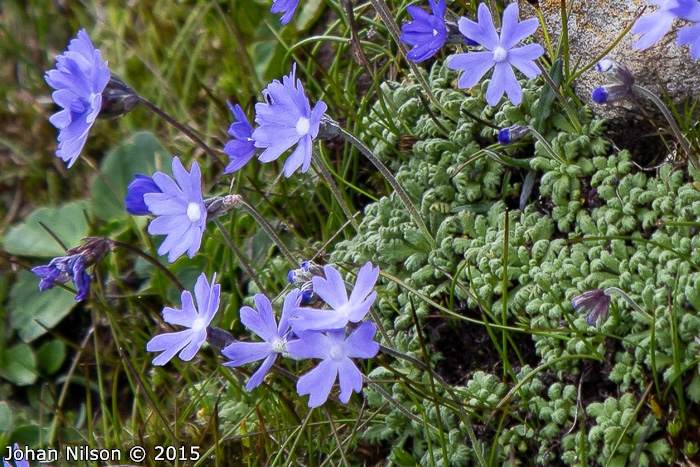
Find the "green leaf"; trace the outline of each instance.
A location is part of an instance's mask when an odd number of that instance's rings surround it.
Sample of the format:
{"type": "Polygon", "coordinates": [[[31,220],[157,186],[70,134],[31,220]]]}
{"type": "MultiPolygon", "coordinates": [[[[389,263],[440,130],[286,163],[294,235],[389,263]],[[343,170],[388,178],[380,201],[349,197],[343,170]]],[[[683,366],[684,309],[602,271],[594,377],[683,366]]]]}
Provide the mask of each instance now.
{"type": "Polygon", "coordinates": [[[170,174],[171,158],[165,151],[151,132],[140,132],[135,134],[127,140],[110,151],[100,165],[100,171],[90,186],[91,195],[90,202],[90,210],[98,218],[108,221],[128,218],[129,214],[125,211],[124,198],[127,193],[127,188],[137,173],[151,176],[155,171],[160,171],[170,174]]]}
{"type": "Polygon", "coordinates": [[[66,353],[65,345],[60,341],[57,340],[53,341],[47,342],[36,352],[38,368],[43,374],[51,375],[60,369],[65,359],[66,353]]]}
{"type": "Polygon", "coordinates": [[[0,432],[10,432],[12,428],[12,412],[9,406],[6,402],[0,402],[0,432]]]}
{"type": "Polygon", "coordinates": [[[10,322],[12,327],[18,331],[20,336],[25,342],[29,342],[45,333],[44,327],[48,329],[52,328],[66,316],[76,304],[72,293],[58,286],[44,292],[39,292],[38,285],[40,279],[35,275],[27,271],[21,271],[18,275],[17,280],[10,292],[10,322]]]}
{"type": "Polygon", "coordinates": [[[0,376],[10,381],[19,386],[25,386],[35,383],[37,378],[36,361],[34,354],[30,346],[24,343],[19,343],[5,351],[0,361],[0,376]]]}
{"type": "Polygon", "coordinates": [[[67,204],[57,209],[53,208],[40,208],[34,211],[25,221],[9,230],[3,242],[4,249],[9,253],[22,256],[41,257],[53,257],[65,255],[65,251],[39,223],[43,223],[68,249],[77,246],[82,238],[88,235],[88,227],[84,212],[87,206],[84,200],[67,204]]]}

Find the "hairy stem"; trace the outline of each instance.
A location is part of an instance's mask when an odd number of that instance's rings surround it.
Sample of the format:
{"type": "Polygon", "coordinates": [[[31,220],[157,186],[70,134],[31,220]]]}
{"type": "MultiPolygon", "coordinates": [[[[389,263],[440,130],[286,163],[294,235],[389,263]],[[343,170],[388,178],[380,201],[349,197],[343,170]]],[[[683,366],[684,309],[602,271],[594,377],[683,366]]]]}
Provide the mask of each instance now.
{"type": "Polygon", "coordinates": [[[218,218],[212,220],[221,232],[226,243],[231,249],[241,265],[254,282],[261,292],[265,290],[261,283],[259,281],[257,275],[250,266],[247,259],[235,244],[228,231],[218,218]]]}

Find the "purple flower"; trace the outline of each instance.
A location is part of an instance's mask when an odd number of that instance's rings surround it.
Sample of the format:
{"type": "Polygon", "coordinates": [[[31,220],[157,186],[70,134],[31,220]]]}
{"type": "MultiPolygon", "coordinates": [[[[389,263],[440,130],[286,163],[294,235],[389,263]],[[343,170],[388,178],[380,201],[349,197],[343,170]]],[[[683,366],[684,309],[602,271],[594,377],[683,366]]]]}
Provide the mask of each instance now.
{"type": "Polygon", "coordinates": [[[348,300],[345,284],[340,274],[336,269],[329,265],[324,266],[325,278],[320,276],[314,276],[312,280],[314,292],[331,307],[331,310],[322,310],[314,308],[297,308],[290,319],[290,323],[295,333],[312,330],[324,330],[339,329],[351,322],[356,323],[363,319],[376,299],[377,291],[372,291],[379,274],[379,267],[374,268],[369,261],[359,271],[356,282],[348,300]]]}
{"type": "MultiPolygon", "coordinates": [[[[690,54],[695,59],[700,59],[700,22],[684,28],[679,31],[677,37],[677,44],[682,45],[690,45],[690,54]]],[[[700,21],[700,18],[699,17],[697,21],[700,21]]]]}
{"type": "Polygon", "coordinates": [[[232,343],[222,350],[222,354],[232,361],[223,364],[234,367],[264,359],[262,366],[252,375],[245,389],[249,391],[261,384],[263,379],[273,364],[278,354],[286,352],[287,333],[289,329],[288,318],[292,309],[298,307],[301,299],[301,295],[298,289],[293,289],[285,298],[279,324],[277,326],[270,301],[265,295],[255,294],[254,301],[258,312],[247,306],[241,308],[240,312],[241,322],[249,329],[262,338],[265,342],[236,342],[232,343]]]}
{"type": "Polygon", "coordinates": [[[135,179],[127,186],[127,195],[124,200],[127,213],[134,215],[150,215],[151,213],[144,201],[143,196],[147,193],[163,193],[154,181],[152,177],[140,174],[135,174],[135,179]]]}
{"type": "Polygon", "coordinates": [[[85,30],[81,28],[76,39],[71,40],[67,51],[56,58],[56,68],[47,72],[45,76],[46,82],[56,91],[51,95],[55,103],[63,109],[51,116],[49,121],[60,130],[58,137],[58,148],[55,154],[71,167],[78,157],[85,143],[90,129],[101,110],[102,100],[102,93],[110,79],[110,73],[106,62],[102,62],[101,52],[95,48],[85,30]]]}
{"type": "Polygon", "coordinates": [[[518,23],[518,3],[512,3],[504,10],[500,37],[496,30],[489,9],[482,2],[478,9],[478,24],[466,18],[459,19],[459,29],[466,36],[477,42],[488,50],[484,51],[456,54],[447,65],[450,69],[465,70],[458,82],[459,88],[470,88],[476,85],[488,70],[495,68],[486,95],[488,105],[495,106],[499,101],[505,92],[512,103],[517,106],[522,101],[522,90],[513,71],[512,67],[518,68],[527,78],[535,78],[541,72],[533,62],[545,52],[539,44],[530,44],[520,47],[514,46],[535,32],[539,22],[533,18],[518,23]]]}
{"type": "Polygon", "coordinates": [[[526,134],[530,132],[530,128],[526,126],[520,125],[513,125],[513,126],[502,129],[499,132],[497,138],[500,144],[507,145],[517,141],[523,138],[526,134]]]}
{"type": "Polygon", "coordinates": [[[635,78],[628,68],[616,61],[608,58],[605,58],[596,64],[597,70],[603,73],[613,81],[613,84],[608,84],[594,89],[591,96],[592,100],[599,105],[624,99],[631,95],[635,82],[635,78]]]}
{"type": "Polygon", "coordinates": [[[266,102],[255,104],[256,114],[255,121],[259,126],[253,133],[252,137],[255,141],[255,146],[259,148],[265,148],[264,152],[258,157],[261,162],[270,162],[278,159],[280,155],[296,144],[296,148],[284,163],[284,177],[290,177],[300,166],[302,173],[307,171],[311,163],[312,147],[312,141],[317,136],[321,119],[327,108],[326,104],[320,100],[312,111],[308,99],[304,94],[304,90],[300,80],[295,81],[296,64],[289,76],[285,76],[282,83],[275,79],[263,92],[266,102]]]}
{"type": "Polygon", "coordinates": [[[319,358],[324,359],[314,369],[299,378],[297,385],[297,391],[299,395],[310,394],[308,406],[312,408],[322,405],[327,399],[333,384],[338,376],[340,387],[339,398],[343,403],[347,403],[353,391],[360,393],[362,386],[362,374],[350,358],[372,358],[378,353],[379,345],[372,340],[376,332],[376,326],[370,322],[364,322],[346,339],[344,330],[328,331],[327,333],[311,332],[301,333],[299,340],[288,342],[287,349],[291,356],[302,358],[319,358]]]}
{"type": "Polygon", "coordinates": [[[642,50],[646,49],[662,38],[668,31],[671,27],[675,19],[684,19],[692,21],[700,21],[700,3],[696,0],[649,0],[654,4],[660,7],[655,13],[640,17],[635,23],[632,28],[632,32],[636,34],[642,34],[642,36],[632,47],[635,49],[642,50]]]}
{"type": "Polygon", "coordinates": [[[598,320],[606,315],[608,311],[611,299],[605,292],[604,290],[598,289],[584,292],[580,295],[576,296],[572,299],[572,305],[576,311],[581,311],[588,312],[585,318],[586,322],[591,326],[595,326],[598,320]]]}
{"type": "Polygon", "coordinates": [[[402,32],[400,40],[414,47],[406,56],[409,59],[417,63],[425,60],[436,54],[445,42],[447,34],[447,29],[445,23],[445,19],[446,5],[445,0],[428,0],[432,14],[431,16],[423,9],[413,5],[406,7],[413,20],[402,27],[402,32]]]}
{"type": "Polygon", "coordinates": [[[226,174],[232,173],[242,168],[254,155],[257,149],[253,140],[252,135],[254,131],[245,114],[239,105],[232,106],[228,103],[230,109],[234,116],[236,121],[230,125],[228,132],[234,139],[228,142],[222,151],[228,156],[231,161],[226,167],[223,173],[226,174]]]}
{"type": "MultiPolygon", "coordinates": [[[[10,460],[14,460],[15,467],[30,467],[28,462],[24,456],[24,452],[22,451],[17,443],[15,443],[12,451],[10,455],[10,460]]],[[[3,467],[13,467],[3,456],[3,467]]]]}
{"type": "Polygon", "coordinates": [[[299,4],[299,0],[273,0],[273,3],[270,9],[271,13],[284,13],[280,20],[281,24],[285,25],[289,23],[293,17],[299,4]]]}
{"type": "Polygon", "coordinates": [[[172,169],[174,180],[162,172],[156,172],[153,176],[153,181],[161,192],[151,192],[143,195],[144,202],[150,212],[158,217],[149,223],[148,232],[152,235],[166,235],[166,238],[158,250],[159,256],[168,253],[168,261],[173,262],[185,252],[192,258],[200,248],[202,236],[206,227],[207,213],[202,194],[200,169],[196,162],[192,163],[191,172],[187,172],[178,158],[174,157],[172,163],[172,169]]]}
{"type": "Polygon", "coordinates": [[[220,285],[215,283],[216,273],[212,276],[211,287],[203,272],[197,280],[194,290],[197,306],[194,305],[192,294],[188,291],[183,291],[181,295],[182,310],[167,307],[163,308],[163,320],[167,323],[190,328],[182,331],[157,335],[148,342],[146,348],[150,352],[164,351],[154,359],[152,364],[161,366],[170,361],[178,351],[180,359],[184,361],[190,361],[201,347],[207,336],[207,329],[218,309],[220,301],[220,285]]]}
{"type": "Polygon", "coordinates": [[[84,270],[88,267],[101,261],[109,251],[113,251],[114,245],[110,239],[95,237],[89,237],[84,244],[68,250],[65,256],[54,258],[49,264],[31,268],[33,273],[41,278],[39,285],[40,292],[53,288],[56,283],[64,284],[72,280],[77,287],[76,301],[82,301],[88,294],[92,276],[84,270]]]}

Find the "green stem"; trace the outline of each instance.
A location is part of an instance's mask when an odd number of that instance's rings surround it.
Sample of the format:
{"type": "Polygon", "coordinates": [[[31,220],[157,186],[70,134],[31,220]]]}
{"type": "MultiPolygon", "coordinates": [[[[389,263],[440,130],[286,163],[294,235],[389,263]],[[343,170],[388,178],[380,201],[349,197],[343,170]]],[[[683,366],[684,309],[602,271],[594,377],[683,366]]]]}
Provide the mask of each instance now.
{"type": "Polygon", "coordinates": [[[539,61],[536,60],[535,62],[541,71],[542,76],[547,83],[555,94],[557,98],[560,102],[564,108],[569,118],[577,133],[580,134],[582,133],[582,128],[577,116],[576,116],[568,102],[564,97],[556,84],[549,75],[549,74],[539,61]]]}
{"type": "Polygon", "coordinates": [[[544,137],[537,131],[533,127],[528,127],[530,132],[532,133],[550,155],[553,159],[563,164],[568,165],[566,161],[557,155],[555,151],[544,137]]]}
{"type": "Polygon", "coordinates": [[[343,212],[357,232],[359,229],[359,224],[350,210],[333,178],[331,173],[324,164],[316,152],[312,152],[312,162],[314,167],[325,181],[333,194],[333,195],[338,202],[343,212]]]}
{"type": "Polygon", "coordinates": [[[339,130],[343,138],[355,146],[382,174],[392,187],[397,195],[404,205],[412,218],[430,244],[433,249],[437,248],[437,244],[420,216],[418,211],[404,190],[389,170],[364,144],[333,121],[329,119],[325,122],[339,130]]]}
{"type": "Polygon", "coordinates": [[[641,86],[634,84],[632,89],[636,90],[652,101],[660,110],[666,119],[679,142],[696,172],[700,175],[700,162],[697,157],[693,153],[689,143],[687,141],[669,109],[665,104],[656,94],[641,86]]]}
{"type": "Polygon", "coordinates": [[[260,292],[265,290],[261,283],[259,281],[257,275],[250,266],[247,259],[236,245],[225,227],[217,217],[212,220],[221,232],[226,243],[231,249],[241,265],[252,280],[254,281],[260,292]]]}
{"type": "Polygon", "coordinates": [[[155,258],[154,258],[140,249],[128,243],[115,240],[111,240],[115,246],[126,249],[136,254],[144,259],[155,267],[165,275],[176,287],[181,292],[185,290],[185,289],[175,276],[162,264],[155,258]]]}
{"type": "Polygon", "coordinates": [[[272,227],[267,221],[257,210],[254,206],[243,200],[241,204],[246,211],[252,216],[268,235],[270,238],[277,246],[294,269],[300,268],[299,264],[291,254],[272,227]]]}
{"type": "Polygon", "coordinates": [[[196,136],[193,132],[176,120],[163,110],[143,97],[139,97],[141,103],[147,107],[150,111],[159,116],[184,134],[189,138],[210,156],[214,161],[222,166],[226,165],[217,153],[206,144],[203,140],[196,136]]]}

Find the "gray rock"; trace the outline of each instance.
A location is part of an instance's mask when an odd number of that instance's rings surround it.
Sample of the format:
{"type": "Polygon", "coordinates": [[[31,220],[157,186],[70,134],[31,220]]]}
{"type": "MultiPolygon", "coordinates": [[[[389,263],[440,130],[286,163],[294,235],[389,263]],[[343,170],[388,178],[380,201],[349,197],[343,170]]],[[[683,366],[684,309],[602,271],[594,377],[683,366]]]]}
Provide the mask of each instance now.
{"type": "MultiPolygon", "coordinates": [[[[677,19],[670,31],[658,42],[647,50],[635,50],[631,47],[641,36],[630,32],[606,55],[628,67],[636,77],[636,83],[662,95],[662,87],[666,89],[674,103],[682,110],[685,100],[697,98],[700,87],[700,60],[693,60],[687,46],[679,46],[675,43],[677,30],[691,23],[677,19]]],[[[581,68],[596,60],[634,20],[646,5],[645,15],[655,12],[659,7],[643,1],[619,0],[580,0],[575,2],[565,2],[574,5],[568,22],[571,67],[580,59],[581,68]]],[[[590,96],[593,89],[607,82],[606,78],[593,67],[578,77],[572,86],[581,100],[591,105],[596,112],[607,117],[621,116],[623,107],[638,110],[632,103],[624,103],[601,106],[591,102],[590,96]]],[[[539,3],[554,48],[561,33],[561,23],[560,0],[546,0],[539,3]]],[[[521,18],[537,17],[534,7],[524,0],[518,0],[521,18]]],[[[657,113],[651,102],[643,100],[644,107],[652,113],[657,113]]],[[[542,30],[538,29],[538,39],[542,44],[542,30]]]]}

